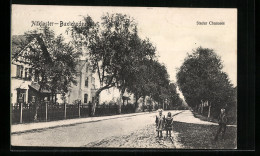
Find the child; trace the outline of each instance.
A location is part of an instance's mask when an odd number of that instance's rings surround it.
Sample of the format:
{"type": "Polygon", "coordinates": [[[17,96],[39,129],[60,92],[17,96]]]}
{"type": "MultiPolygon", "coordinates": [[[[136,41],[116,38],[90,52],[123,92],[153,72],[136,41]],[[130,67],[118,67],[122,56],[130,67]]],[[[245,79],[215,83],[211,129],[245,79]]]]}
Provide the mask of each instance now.
{"type": "Polygon", "coordinates": [[[156,122],[155,120],[156,124],[157,137],[160,137],[161,139],[162,135],[162,131],[164,127],[165,118],[163,114],[162,116],[162,109],[159,109],[159,115],[156,116],[156,122]]]}
{"type": "Polygon", "coordinates": [[[166,137],[168,137],[168,133],[169,133],[169,137],[171,137],[171,133],[172,129],[173,119],[170,112],[168,112],[168,115],[166,119],[165,118],[165,123],[166,137]]]}

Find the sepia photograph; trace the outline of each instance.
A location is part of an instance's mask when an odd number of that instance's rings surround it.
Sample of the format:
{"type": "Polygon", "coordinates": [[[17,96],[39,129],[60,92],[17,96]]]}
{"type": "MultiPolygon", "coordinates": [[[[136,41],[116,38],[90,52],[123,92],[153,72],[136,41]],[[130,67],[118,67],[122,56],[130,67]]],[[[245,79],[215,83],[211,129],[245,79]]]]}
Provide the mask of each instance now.
{"type": "Polygon", "coordinates": [[[82,147],[88,149],[105,148],[152,149],[237,149],[237,8],[192,8],[170,7],[136,7],[90,6],[34,5],[24,5],[12,4],[11,9],[11,50],[10,122],[10,142],[12,147],[82,147]]]}

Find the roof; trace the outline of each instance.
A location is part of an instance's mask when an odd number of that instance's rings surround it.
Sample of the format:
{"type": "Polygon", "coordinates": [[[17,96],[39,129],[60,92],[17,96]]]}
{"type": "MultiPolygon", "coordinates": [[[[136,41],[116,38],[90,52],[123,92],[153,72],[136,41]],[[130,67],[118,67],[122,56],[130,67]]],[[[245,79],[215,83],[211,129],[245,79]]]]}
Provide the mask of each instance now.
{"type": "MultiPolygon", "coordinates": [[[[30,85],[28,86],[39,92],[40,86],[38,83],[33,83],[30,85]]],[[[41,93],[51,93],[51,91],[46,89],[43,89],[42,88],[41,93]]]]}
{"type": "Polygon", "coordinates": [[[28,89],[28,85],[24,82],[22,82],[18,87],[17,85],[17,89],[28,89]]]}
{"type": "Polygon", "coordinates": [[[25,35],[13,35],[12,38],[12,60],[16,59],[17,60],[19,61],[19,56],[23,56],[25,52],[25,50],[34,39],[36,39],[41,48],[42,51],[44,56],[46,59],[46,61],[51,61],[51,58],[46,46],[43,39],[41,34],[32,34],[32,39],[28,40],[25,35]]]}

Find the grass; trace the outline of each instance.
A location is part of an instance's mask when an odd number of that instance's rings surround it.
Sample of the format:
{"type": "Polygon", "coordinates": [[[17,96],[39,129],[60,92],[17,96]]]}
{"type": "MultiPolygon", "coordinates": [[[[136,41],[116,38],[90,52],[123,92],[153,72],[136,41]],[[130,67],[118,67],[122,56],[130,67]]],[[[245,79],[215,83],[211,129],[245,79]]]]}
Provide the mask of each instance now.
{"type": "MultiPolygon", "coordinates": [[[[199,118],[200,120],[213,122],[214,123],[218,123],[218,120],[212,117],[209,118],[198,113],[194,111],[192,112],[195,118],[199,118]]],[[[228,116],[227,115],[228,120],[227,124],[230,125],[236,125],[237,123],[236,119],[232,118],[228,116]]]]}
{"type": "Polygon", "coordinates": [[[175,132],[179,133],[178,136],[179,137],[179,141],[183,144],[185,150],[186,149],[236,149],[237,147],[237,141],[236,137],[237,131],[236,127],[227,127],[226,132],[226,133],[223,140],[219,139],[218,141],[214,141],[214,138],[216,133],[218,129],[218,126],[214,125],[207,125],[195,124],[178,122],[174,122],[173,128],[175,132]]]}
{"type": "Polygon", "coordinates": [[[209,118],[200,114],[196,112],[192,112],[195,118],[198,118],[203,121],[209,121],[214,123],[218,123],[217,119],[215,119],[211,117],[209,118]]]}

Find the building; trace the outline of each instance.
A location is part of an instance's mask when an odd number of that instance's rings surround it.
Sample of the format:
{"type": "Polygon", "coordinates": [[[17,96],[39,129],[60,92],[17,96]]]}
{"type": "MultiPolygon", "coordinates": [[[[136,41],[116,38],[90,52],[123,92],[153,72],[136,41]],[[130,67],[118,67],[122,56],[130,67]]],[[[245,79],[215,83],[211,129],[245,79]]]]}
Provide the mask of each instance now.
{"type": "MultiPolygon", "coordinates": [[[[39,75],[36,70],[32,66],[29,60],[25,56],[29,53],[31,53],[29,46],[36,46],[42,49],[39,55],[44,56],[40,58],[47,60],[51,59],[50,55],[45,46],[45,44],[38,44],[41,43],[45,43],[40,34],[35,34],[34,38],[30,42],[26,42],[25,36],[19,35],[12,36],[12,47],[11,70],[11,102],[13,105],[19,102],[28,103],[28,102],[37,101],[38,97],[42,97],[48,101],[55,101],[59,103],[63,103],[64,102],[61,98],[60,94],[53,96],[49,90],[43,89],[42,88],[40,92],[40,85],[38,84],[39,80],[39,75]],[[19,48],[19,45],[15,44],[19,41],[24,41],[27,45],[22,49],[19,48]]],[[[83,103],[88,103],[86,102],[92,101],[93,97],[95,94],[95,80],[92,74],[91,68],[89,67],[89,63],[85,60],[79,60],[77,67],[77,74],[76,81],[77,79],[77,84],[70,87],[69,91],[66,95],[66,103],[71,104],[79,100],[83,103]]]]}
{"type": "Polygon", "coordinates": [[[93,76],[93,74],[88,61],[86,60],[79,60],[76,68],[77,72],[77,83],[76,85],[72,84],[72,85],[67,96],[67,102],[70,104],[75,102],[76,101],[80,100],[82,104],[87,104],[88,102],[92,102],[95,95],[96,88],[95,87],[95,79],[93,76]]]}
{"type": "MultiPolygon", "coordinates": [[[[42,46],[45,46],[37,43],[42,42],[43,42],[41,35],[36,35],[36,33],[34,38],[31,42],[27,43],[27,47],[26,45],[24,49],[19,49],[19,48],[16,44],[12,44],[12,48],[11,69],[11,102],[14,106],[14,104],[20,102],[27,103],[36,100],[37,97],[42,96],[46,98],[50,99],[50,91],[42,89],[39,93],[39,84],[37,83],[39,80],[39,76],[36,70],[33,69],[31,65],[29,60],[25,57],[30,51],[29,45],[30,46],[38,46],[42,49],[47,48],[42,46]]],[[[24,40],[25,42],[25,38],[22,34],[18,36],[13,36],[12,39],[12,43],[14,43],[18,40],[24,40]]],[[[47,61],[51,58],[50,57],[49,53],[44,50],[42,50],[40,55],[42,55],[45,60],[47,61]]]]}

